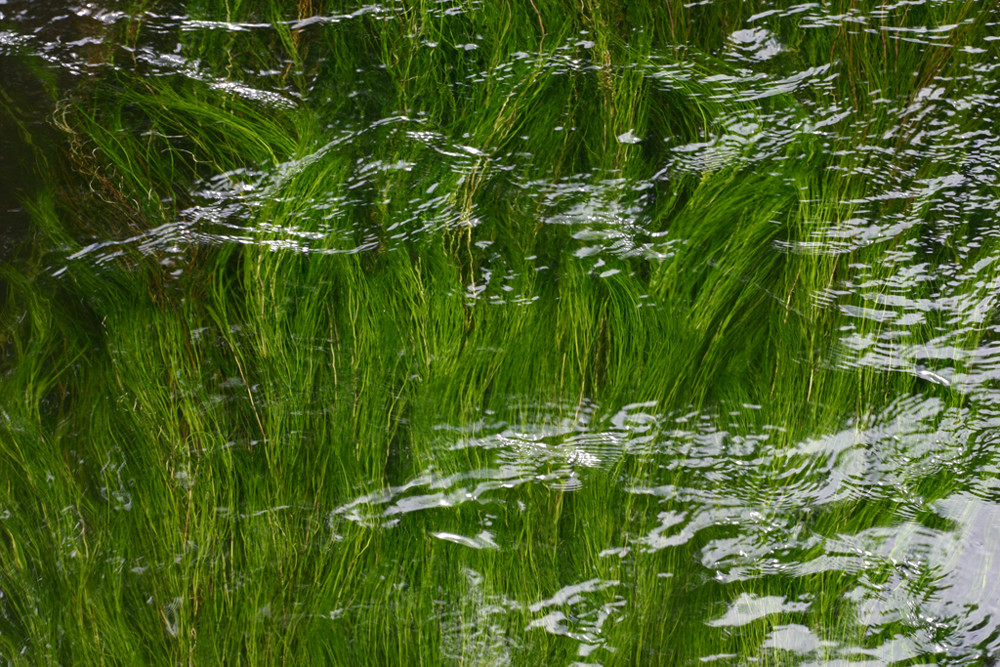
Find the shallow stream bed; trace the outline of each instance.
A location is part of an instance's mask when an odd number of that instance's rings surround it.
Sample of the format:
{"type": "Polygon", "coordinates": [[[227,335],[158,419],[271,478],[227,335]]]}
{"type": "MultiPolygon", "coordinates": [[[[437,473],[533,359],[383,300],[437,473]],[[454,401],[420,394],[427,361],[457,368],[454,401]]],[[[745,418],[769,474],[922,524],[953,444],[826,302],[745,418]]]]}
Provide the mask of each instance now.
{"type": "Polygon", "coordinates": [[[916,0],[895,3],[742,1],[656,2],[412,0],[357,5],[324,0],[0,0],[0,659],[13,664],[664,665],[984,665],[1000,660],[1000,15],[991,2],[916,0]]]}

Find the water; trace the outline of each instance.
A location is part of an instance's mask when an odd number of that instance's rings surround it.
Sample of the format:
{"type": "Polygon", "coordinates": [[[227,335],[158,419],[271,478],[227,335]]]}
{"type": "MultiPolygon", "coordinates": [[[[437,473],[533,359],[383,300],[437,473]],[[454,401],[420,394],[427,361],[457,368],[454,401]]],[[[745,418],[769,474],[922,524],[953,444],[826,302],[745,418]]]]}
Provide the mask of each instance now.
{"type": "Polygon", "coordinates": [[[998,430],[997,64],[997,12],[989,3],[923,1],[861,9],[849,3],[712,2],[577,8],[456,3],[273,7],[267,2],[124,2],[0,3],[0,255],[5,261],[3,451],[7,556],[0,556],[0,654],[9,660],[75,662],[101,655],[211,662],[223,655],[352,663],[589,664],[992,664],[1000,650],[997,598],[998,430]],[[101,633],[86,632],[75,610],[86,608],[101,633]]]}

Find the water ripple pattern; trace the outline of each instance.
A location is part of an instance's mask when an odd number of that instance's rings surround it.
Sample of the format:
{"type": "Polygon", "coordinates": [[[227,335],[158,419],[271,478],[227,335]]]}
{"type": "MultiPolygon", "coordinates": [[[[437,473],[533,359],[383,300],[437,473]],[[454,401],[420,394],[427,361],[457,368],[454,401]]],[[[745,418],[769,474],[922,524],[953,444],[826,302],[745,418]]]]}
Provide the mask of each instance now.
{"type": "Polygon", "coordinates": [[[994,3],[954,0],[788,2],[715,0],[681,3],[263,0],[0,0],[0,553],[0,659],[16,664],[169,663],[678,665],[995,664],[1000,660],[1000,129],[1000,15],[994,3]]]}

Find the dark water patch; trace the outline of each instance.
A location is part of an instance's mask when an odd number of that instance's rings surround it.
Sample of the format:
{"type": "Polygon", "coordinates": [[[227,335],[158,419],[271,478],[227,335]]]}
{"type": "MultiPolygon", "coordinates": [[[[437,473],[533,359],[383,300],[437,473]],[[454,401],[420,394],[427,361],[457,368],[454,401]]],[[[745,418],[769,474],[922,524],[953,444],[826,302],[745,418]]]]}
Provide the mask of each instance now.
{"type": "Polygon", "coordinates": [[[0,76],[7,86],[0,98],[0,152],[4,157],[0,167],[0,216],[3,222],[3,230],[0,234],[0,259],[9,258],[26,235],[29,225],[29,216],[24,207],[24,200],[39,183],[41,175],[36,172],[34,164],[38,156],[31,144],[38,122],[26,121],[21,109],[27,104],[44,108],[50,102],[40,83],[14,56],[0,56],[0,76]],[[15,99],[8,91],[18,91],[22,99],[15,99]],[[36,95],[31,99],[31,86],[37,87],[36,95]]]}

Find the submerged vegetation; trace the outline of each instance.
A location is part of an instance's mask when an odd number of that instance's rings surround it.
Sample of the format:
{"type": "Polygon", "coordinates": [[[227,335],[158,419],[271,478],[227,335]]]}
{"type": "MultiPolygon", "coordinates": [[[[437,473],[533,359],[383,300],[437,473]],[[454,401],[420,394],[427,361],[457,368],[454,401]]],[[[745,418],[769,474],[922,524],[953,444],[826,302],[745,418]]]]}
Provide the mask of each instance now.
{"type": "Polygon", "coordinates": [[[811,664],[835,662],[981,664],[1000,650],[996,420],[1000,248],[997,241],[998,14],[986,3],[930,0],[860,9],[845,0],[794,6],[761,0],[676,3],[397,1],[363,6],[310,0],[111,0],[74,5],[50,25],[16,2],[0,6],[0,57],[31,72],[52,103],[44,142],[18,96],[0,90],[0,127],[20,127],[22,151],[39,172],[20,192],[30,238],[3,266],[0,329],[0,657],[13,663],[529,664],[811,664]]]}

